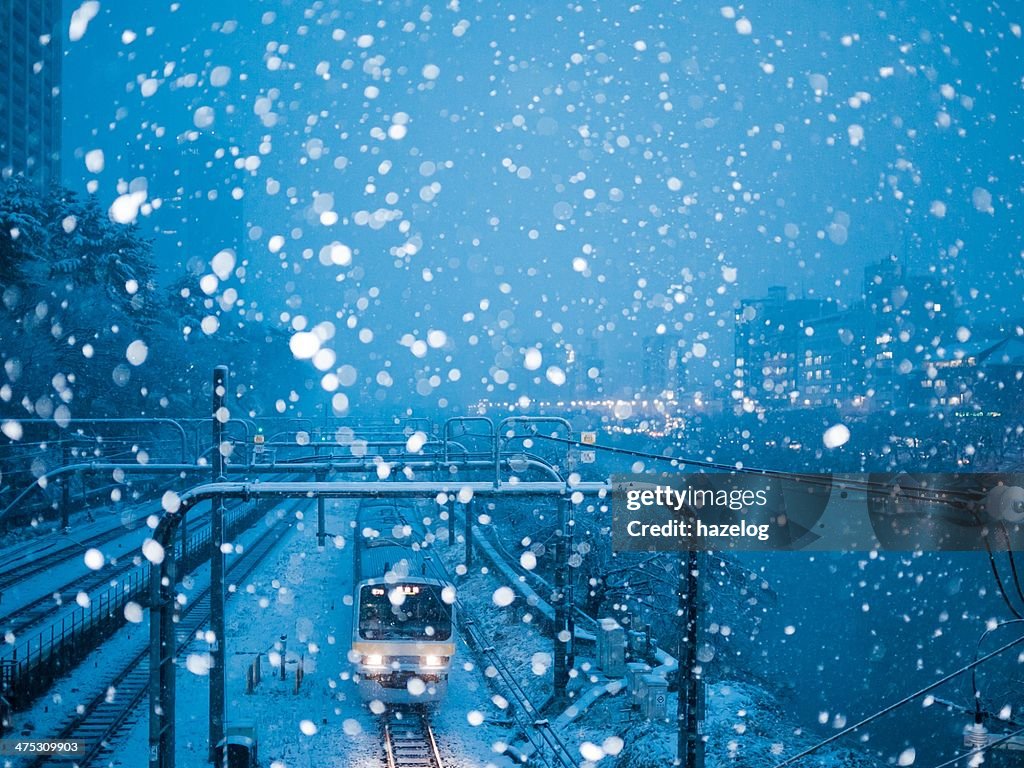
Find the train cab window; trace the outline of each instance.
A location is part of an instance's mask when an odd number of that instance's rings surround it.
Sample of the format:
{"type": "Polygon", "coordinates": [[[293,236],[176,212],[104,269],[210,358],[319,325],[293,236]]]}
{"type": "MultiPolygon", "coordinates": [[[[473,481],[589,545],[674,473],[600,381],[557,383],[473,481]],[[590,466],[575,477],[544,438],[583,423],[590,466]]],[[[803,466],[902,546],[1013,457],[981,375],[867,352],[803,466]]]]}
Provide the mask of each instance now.
{"type": "Polygon", "coordinates": [[[419,639],[445,641],[451,637],[452,625],[451,607],[441,599],[441,588],[435,585],[399,583],[391,585],[364,585],[360,592],[358,626],[360,638],[368,640],[395,639],[419,639]]]}

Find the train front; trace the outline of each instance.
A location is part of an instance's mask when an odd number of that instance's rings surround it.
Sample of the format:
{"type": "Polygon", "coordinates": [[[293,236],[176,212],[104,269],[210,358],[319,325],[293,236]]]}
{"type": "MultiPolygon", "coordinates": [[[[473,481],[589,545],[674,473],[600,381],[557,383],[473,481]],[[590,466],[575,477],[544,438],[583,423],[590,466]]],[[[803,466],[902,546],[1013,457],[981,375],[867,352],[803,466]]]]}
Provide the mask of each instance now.
{"type": "Polygon", "coordinates": [[[449,669],[455,651],[453,606],[445,601],[447,583],[436,579],[408,576],[400,579],[377,578],[365,580],[358,587],[352,650],[357,660],[360,694],[365,702],[377,700],[385,703],[415,705],[439,702],[446,694],[449,669]]]}

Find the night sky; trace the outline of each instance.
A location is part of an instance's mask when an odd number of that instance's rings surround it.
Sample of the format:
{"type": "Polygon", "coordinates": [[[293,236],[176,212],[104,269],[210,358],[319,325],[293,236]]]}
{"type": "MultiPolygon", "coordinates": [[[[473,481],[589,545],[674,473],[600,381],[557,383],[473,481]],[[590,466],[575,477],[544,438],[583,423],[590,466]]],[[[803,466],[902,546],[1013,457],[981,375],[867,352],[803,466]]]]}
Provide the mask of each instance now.
{"type": "Polygon", "coordinates": [[[214,297],[233,287],[248,313],[299,331],[331,321],[337,360],[383,382],[415,379],[421,395],[453,397],[546,392],[548,366],[565,367],[565,344],[597,343],[609,392],[634,385],[641,337],[677,333],[691,346],[690,380],[708,387],[731,370],[733,309],[738,301],[782,284],[795,294],[853,303],[860,295],[864,265],[895,253],[914,271],[947,274],[963,304],[960,319],[979,337],[994,337],[1012,326],[1021,292],[1022,247],[1015,206],[1021,190],[1021,21],[998,4],[884,3],[833,5],[789,0],[728,6],[676,3],[537,3],[215,2],[138,3],[105,1],[79,41],[65,42],[64,131],[66,183],[80,189],[92,180],[105,207],[134,179],[161,208],[140,210],[139,226],[154,233],[164,281],[207,274],[218,249],[239,244],[246,275],[219,282],[214,297]],[[103,149],[103,171],[89,172],[84,153],[103,149]]]}

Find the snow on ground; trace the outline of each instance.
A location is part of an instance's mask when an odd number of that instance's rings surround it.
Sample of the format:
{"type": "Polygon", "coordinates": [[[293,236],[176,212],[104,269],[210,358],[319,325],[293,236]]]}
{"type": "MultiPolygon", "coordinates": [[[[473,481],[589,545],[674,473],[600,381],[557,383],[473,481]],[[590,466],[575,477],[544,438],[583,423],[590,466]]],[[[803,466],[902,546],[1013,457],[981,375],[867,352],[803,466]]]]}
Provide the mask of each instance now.
{"type": "MultiPolygon", "coordinates": [[[[348,659],[351,636],[352,544],[318,551],[314,526],[307,511],[285,544],[265,561],[227,604],[228,722],[251,721],[257,726],[261,764],[274,768],[301,768],[332,765],[376,768],[384,763],[378,720],[361,702],[348,659]],[[245,671],[259,653],[263,653],[262,682],[252,695],[245,694],[245,671]],[[281,680],[267,653],[287,634],[286,679],[281,680]],[[295,692],[295,664],[302,663],[306,673],[299,690],[295,692]]],[[[505,726],[490,722],[504,719],[468,649],[460,643],[446,703],[432,716],[440,750],[453,768],[506,764],[493,753],[491,745],[511,738],[505,726]],[[474,728],[478,711],[484,721],[474,728]]],[[[183,768],[203,768],[206,764],[208,721],[208,677],[195,673],[179,658],[177,732],[177,762],[183,768]]],[[[146,752],[148,735],[146,719],[142,717],[114,748],[113,764],[133,767],[146,752]]],[[[356,511],[353,503],[328,504],[326,528],[331,532],[347,531],[356,511]]],[[[204,641],[194,641],[185,654],[202,654],[209,648],[204,641]]]]}
{"type": "MultiPolygon", "coordinates": [[[[704,731],[707,737],[706,762],[709,768],[740,766],[744,768],[772,768],[786,757],[819,741],[818,734],[811,733],[786,719],[768,692],[752,684],[734,680],[709,684],[704,731]]],[[[626,696],[603,697],[574,725],[576,739],[607,747],[608,734],[617,734],[622,744],[611,744],[615,748],[621,747],[615,768],[661,768],[672,765],[675,756],[677,735],[675,720],[677,697],[674,692],[668,695],[668,718],[662,722],[649,721],[641,717],[639,710],[629,709],[626,696]]],[[[852,742],[825,747],[806,763],[814,768],[878,768],[878,763],[856,752],[852,742]]]]}
{"type": "MultiPolygon", "coordinates": [[[[550,639],[543,636],[536,623],[538,610],[530,606],[518,594],[511,604],[500,608],[494,601],[495,590],[511,585],[495,577],[488,567],[477,563],[469,573],[457,579],[458,596],[484,635],[495,646],[503,649],[502,658],[519,681],[532,703],[539,709],[552,694],[552,647],[550,639]]],[[[464,544],[460,542],[452,547],[442,544],[442,558],[449,573],[455,573],[457,565],[464,562],[464,544]]],[[[514,591],[519,585],[512,583],[514,591]]]]}
{"type": "MultiPolygon", "coordinates": [[[[754,684],[737,681],[723,681],[708,686],[706,727],[709,737],[709,764],[714,765],[743,765],[752,768],[771,768],[783,759],[819,741],[821,736],[789,720],[770,693],[754,684]]],[[[849,740],[824,748],[805,763],[816,768],[873,768],[880,764],[855,750],[856,736],[849,740]]],[[[674,713],[674,700],[669,711],[674,713]]]]}
{"type": "MultiPolygon", "coordinates": [[[[539,608],[528,604],[525,594],[535,594],[517,578],[510,578],[510,569],[494,570],[478,563],[458,584],[459,596],[490,641],[502,651],[502,657],[536,707],[541,708],[553,695],[552,668],[552,639],[544,633],[538,623],[539,608]],[[511,604],[502,608],[495,604],[496,590],[509,587],[517,594],[511,604]]],[[[582,725],[589,717],[590,710],[598,701],[612,700],[612,707],[623,707],[625,702],[620,682],[604,677],[590,656],[593,646],[577,643],[576,669],[570,670],[570,680],[562,704],[568,699],[569,705],[552,718],[552,723],[574,758],[582,763],[585,754],[593,756],[594,745],[600,746],[609,756],[617,750],[617,739],[621,731],[614,722],[599,720],[596,728],[601,732],[600,738],[582,725]]],[[[464,543],[445,549],[444,558],[450,572],[464,560],[464,543]]]]}
{"type": "Polygon", "coordinates": [[[123,528],[123,535],[104,543],[100,548],[107,561],[136,555],[145,530],[139,521],[145,514],[159,511],[159,502],[149,501],[137,504],[118,505],[92,510],[93,522],[87,521],[85,512],[72,516],[72,525],[69,532],[56,531],[0,549],[0,562],[5,573],[30,565],[41,558],[50,556],[55,552],[64,551],[69,559],[50,569],[21,581],[5,590],[0,601],[0,628],[5,617],[44,595],[52,594],[55,587],[62,586],[90,571],[82,558],[87,548],[82,542],[93,537],[119,528],[123,528]]]}
{"type": "MultiPolygon", "coordinates": [[[[29,710],[14,714],[11,734],[48,738],[60,732],[62,726],[71,719],[77,708],[86,706],[109,682],[113,660],[127,659],[140,652],[148,643],[148,610],[139,624],[128,623],[112,635],[108,641],[91,653],[69,673],[57,681],[46,696],[40,697],[29,710]]],[[[187,596],[199,592],[209,584],[209,567],[207,563],[182,579],[181,593],[187,596]]],[[[238,537],[234,543],[247,547],[264,531],[264,524],[257,524],[238,537]]],[[[136,766],[138,758],[123,764],[136,766]]]]}

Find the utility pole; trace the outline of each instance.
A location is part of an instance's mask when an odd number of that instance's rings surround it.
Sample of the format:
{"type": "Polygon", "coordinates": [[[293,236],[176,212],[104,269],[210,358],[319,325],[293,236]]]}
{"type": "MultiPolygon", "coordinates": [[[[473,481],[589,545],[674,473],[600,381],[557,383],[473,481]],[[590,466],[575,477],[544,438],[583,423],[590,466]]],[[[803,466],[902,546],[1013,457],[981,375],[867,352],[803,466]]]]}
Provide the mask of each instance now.
{"type": "MultiPolygon", "coordinates": [[[[70,527],[69,521],[70,505],[70,477],[63,477],[61,480],[61,527],[64,532],[68,531],[70,527]]],[[[62,457],[62,466],[68,466],[70,463],[70,453],[69,444],[66,438],[60,441],[62,457]]],[[[83,490],[85,484],[83,480],[83,490]]]]}
{"type": "Polygon", "coordinates": [[[560,695],[565,692],[569,679],[569,670],[573,663],[574,621],[572,617],[573,606],[569,600],[570,591],[567,585],[572,581],[567,574],[571,532],[568,522],[572,514],[571,500],[562,496],[558,501],[558,521],[556,533],[556,544],[553,605],[555,613],[553,645],[553,682],[555,694],[560,695]]]}
{"type": "Polygon", "coordinates": [[[464,559],[468,576],[472,569],[473,561],[473,531],[474,509],[474,500],[471,499],[463,505],[463,509],[465,520],[465,554],[464,559]]]}
{"type": "MultiPolygon", "coordinates": [[[[226,690],[225,659],[225,564],[222,549],[224,542],[224,500],[220,495],[212,498],[211,543],[211,575],[210,594],[211,630],[214,636],[214,642],[211,648],[211,666],[209,680],[209,753],[211,762],[216,760],[216,747],[224,737],[224,721],[226,690]]],[[[212,407],[212,474],[215,482],[225,481],[224,458],[222,450],[228,413],[225,404],[227,389],[228,367],[221,365],[214,368],[212,407]]]]}
{"type": "Polygon", "coordinates": [[[703,720],[703,676],[700,662],[697,656],[699,611],[700,605],[699,582],[701,562],[702,558],[696,549],[691,549],[680,555],[679,566],[678,614],[684,625],[678,634],[677,657],[677,764],[685,768],[704,768],[704,744],[701,731],[703,720]]]}

